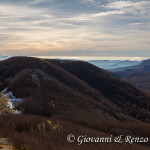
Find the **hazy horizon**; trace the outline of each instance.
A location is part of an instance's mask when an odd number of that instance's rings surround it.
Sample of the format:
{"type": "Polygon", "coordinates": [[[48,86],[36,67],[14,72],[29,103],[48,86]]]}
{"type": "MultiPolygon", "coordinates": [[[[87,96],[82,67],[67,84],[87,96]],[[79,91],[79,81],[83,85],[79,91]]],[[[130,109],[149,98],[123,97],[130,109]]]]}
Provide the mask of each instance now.
{"type": "Polygon", "coordinates": [[[43,58],[58,59],[56,58],[61,59],[69,59],[82,60],[86,60],[84,61],[89,60],[127,60],[136,61],[140,61],[150,59],[150,57],[106,57],[100,56],[102,57],[98,56],[33,56],[31,57],[43,58]]]}
{"type": "Polygon", "coordinates": [[[5,60],[6,59],[12,57],[24,57],[22,56],[27,57],[33,57],[47,59],[70,59],[87,61],[90,60],[125,60],[136,61],[140,61],[150,59],[150,57],[112,57],[96,56],[30,56],[20,55],[8,56],[4,56],[0,55],[2,58],[3,56],[5,60]]]}

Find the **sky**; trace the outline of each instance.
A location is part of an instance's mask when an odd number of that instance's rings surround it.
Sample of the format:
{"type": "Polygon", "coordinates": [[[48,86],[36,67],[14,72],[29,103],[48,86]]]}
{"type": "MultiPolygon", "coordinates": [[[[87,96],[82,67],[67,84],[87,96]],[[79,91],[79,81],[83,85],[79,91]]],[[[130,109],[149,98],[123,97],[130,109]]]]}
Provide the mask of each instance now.
{"type": "Polygon", "coordinates": [[[122,57],[150,57],[150,0],[0,0],[0,55],[5,55],[9,56],[16,55],[39,56],[77,56],[122,57]]]}

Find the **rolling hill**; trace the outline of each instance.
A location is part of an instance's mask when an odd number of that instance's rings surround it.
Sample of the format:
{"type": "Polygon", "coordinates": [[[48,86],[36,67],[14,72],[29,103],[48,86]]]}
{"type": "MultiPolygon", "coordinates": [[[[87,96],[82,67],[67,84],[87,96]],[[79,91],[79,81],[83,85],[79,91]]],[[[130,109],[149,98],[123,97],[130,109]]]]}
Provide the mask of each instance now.
{"type": "MultiPolygon", "coordinates": [[[[99,135],[103,136],[125,134],[130,134],[138,136],[149,136],[150,130],[149,131],[150,115],[150,97],[132,85],[124,81],[121,81],[104,70],[97,67],[89,63],[81,61],[57,60],[40,59],[29,57],[15,57],[0,62],[0,89],[1,91],[5,89],[5,94],[12,92],[16,98],[24,99],[15,105],[15,108],[23,113],[19,115],[14,115],[0,116],[0,130],[1,136],[8,136],[11,140],[14,146],[18,148],[23,146],[24,142],[30,149],[37,150],[37,145],[39,150],[51,148],[55,150],[60,149],[60,145],[64,145],[62,149],[66,149],[71,148],[78,149],[78,146],[68,144],[65,139],[67,134],[71,133],[75,135],[85,134],[98,136],[99,135]],[[21,137],[21,133],[23,137],[20,141],[17,137],[21,137]],[[60,140],[55,140],[59,137],[63,138],[60,140]],[[48,139],[53,142],[48,143],[48,139]],[[34,143],[39,140],[39,144],[34,143]],[[26,140],[27,138],[31,139],[30,141],[26,140]]],[[[129,145],[123,144],[123,148],[122,148],[115,144],[112,146],[108,144],[104,145],[99,144],[98,147],[93,148],[94,149],[100,148],[107,149],[113,147],[112,149],[130,149],[129,145]]],[[[82,148],[87,150],[93,147],[86,145],[82,148]]],[[[148,143],[141,147],[147,150],[149,142],[148,143]]],[[[135,148],[140,149],[141,145],[135,144],[135,148]]]]}

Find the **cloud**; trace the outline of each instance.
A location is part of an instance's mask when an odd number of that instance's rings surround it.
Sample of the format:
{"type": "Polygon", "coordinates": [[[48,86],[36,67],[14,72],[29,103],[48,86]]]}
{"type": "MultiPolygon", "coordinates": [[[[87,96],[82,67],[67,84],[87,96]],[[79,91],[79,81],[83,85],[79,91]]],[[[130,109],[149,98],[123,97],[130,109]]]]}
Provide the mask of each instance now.
{"type": "Polygon", "coordinates": [[[0,53],[6,55],[11,55],[17,53],[22,54],[20,53],[31,55],[40,54],[38,55],[48,54],[53,51],[60,52],[60,51],[74,55],[76,53],[71,51],[76,50],[92,51],[92,55],[97,55],[96,51],[105,51],[109,53],[114,50],[118,50],[118,55],[121,54],[120,51],[127,51],[129,54],[129,50],[149,50],[150,46],[149,40],[150,38],[150,27],[149,6],[150,6],[148,1],[140,1],[134,0],[130,1],[104,0],[75,0],[77,1],[69,0],[54,0],[56,1],[48,0],[20,0],[14,0],[13,3],[9,0],[1,1],[0,4],[0,43],[1,41],[0,53]]]}
{"type": "Polygon", "coordinates": [[[107,0],[81,0],[81,3],[86,4],[89,6],[92,6],[101,7],[106,3],[109,1],[107,0]]]}
{"type": "Polygon", "coordinates": [[[120,9],[133,7],[137,9],[141,9],[150,8],[148,4],[150,4],[150,2],[148,1],[136,1],[136,2],[129,0],[125,1],[116,1],[108,3],[107,3],[106,7],[108,8],[115,9],[120,9]]]}
{"type": "Polygon", "coordinates": [[[81,3],[87,4],[96,5],[98,3],[94,0],[82,0],[81,3]]]}
{"type": "Polygon", "coordinates": [[[150,7],[150,1],[136,1],[136,2],[128,0],[129,1],[117,1],[111,2],[106,4],[105,7],[109,9],[120,10],[122,10],[126,12],[127,13],[139,14],[143,14],[149,12],[150,10],[149,11],[150,7]]]}
{"type": "Polygon", "coordinates": [[[78,16],[72,18],[68,18],[71,20],[78,21],[90,20],[97,19],[100,17],[103,17],[113,15],[118,15],[125,14],[125,12],[120,10],[121,11],[111,11],[101,12],[93,14],[82,14],[78,16]]]}
{"type": "Polygon", "coordinates": [[[102,9],[103,8],[105,8],[106,11],[111,10],[111,11],[114,10],[119,10],[123,11],[127,13],[139,14],[148,13],[150,10],[150,1],[140,0],[125,0],[127,1],[123,0],[100,0],[102,1],[94,0],[84,0],[81,2],[92,6],[99,7],[102,9]]]}
{"type": "Polygon", "coordinates": [[[30,0],[25,3],[33,5],[44,3],[50,3],[56,1],[54,0],[30,0]]]}

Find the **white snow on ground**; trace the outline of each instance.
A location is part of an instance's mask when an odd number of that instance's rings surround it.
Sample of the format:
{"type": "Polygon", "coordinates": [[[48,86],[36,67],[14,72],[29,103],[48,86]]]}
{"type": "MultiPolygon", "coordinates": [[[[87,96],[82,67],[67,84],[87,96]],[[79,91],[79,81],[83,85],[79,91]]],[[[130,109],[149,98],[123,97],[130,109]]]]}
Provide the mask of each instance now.
{"type": "Polygon", "coordinates": [[[6,93],[5,94],[8,99],[10,99],[11,103],[14,105],[18,102],[22,101],[22,99],[21,98],[17,98],[13,95],[12,91],[10,91],[6,93]]]}
{"type": "Polygon", "coordinates": [[[14,107],[10,99],[8,99],[8,102],[7,106],[8,108],[13,109],[14,107]]]}
{"type": "Polygon", "coordinates": [[[22,113],[20,112],[22,111],[15,110],[14,109],[13,114],[17,115],[22,113]]]}
{"type": "MultiPolygon", "coordinates": [[[[7,88],[6,88],[0,92],[0,94],[3,94],[7,97],[8,101],[7,107],[11,109],[14,109],[14,107],[17,103],[22,101],[22,98],[17,98],[13,95],[12,91],[7,92],[7,88]]],[[[13,114],[21,114],[21,112],[17,110],[13,110],[13,114]]]]}

